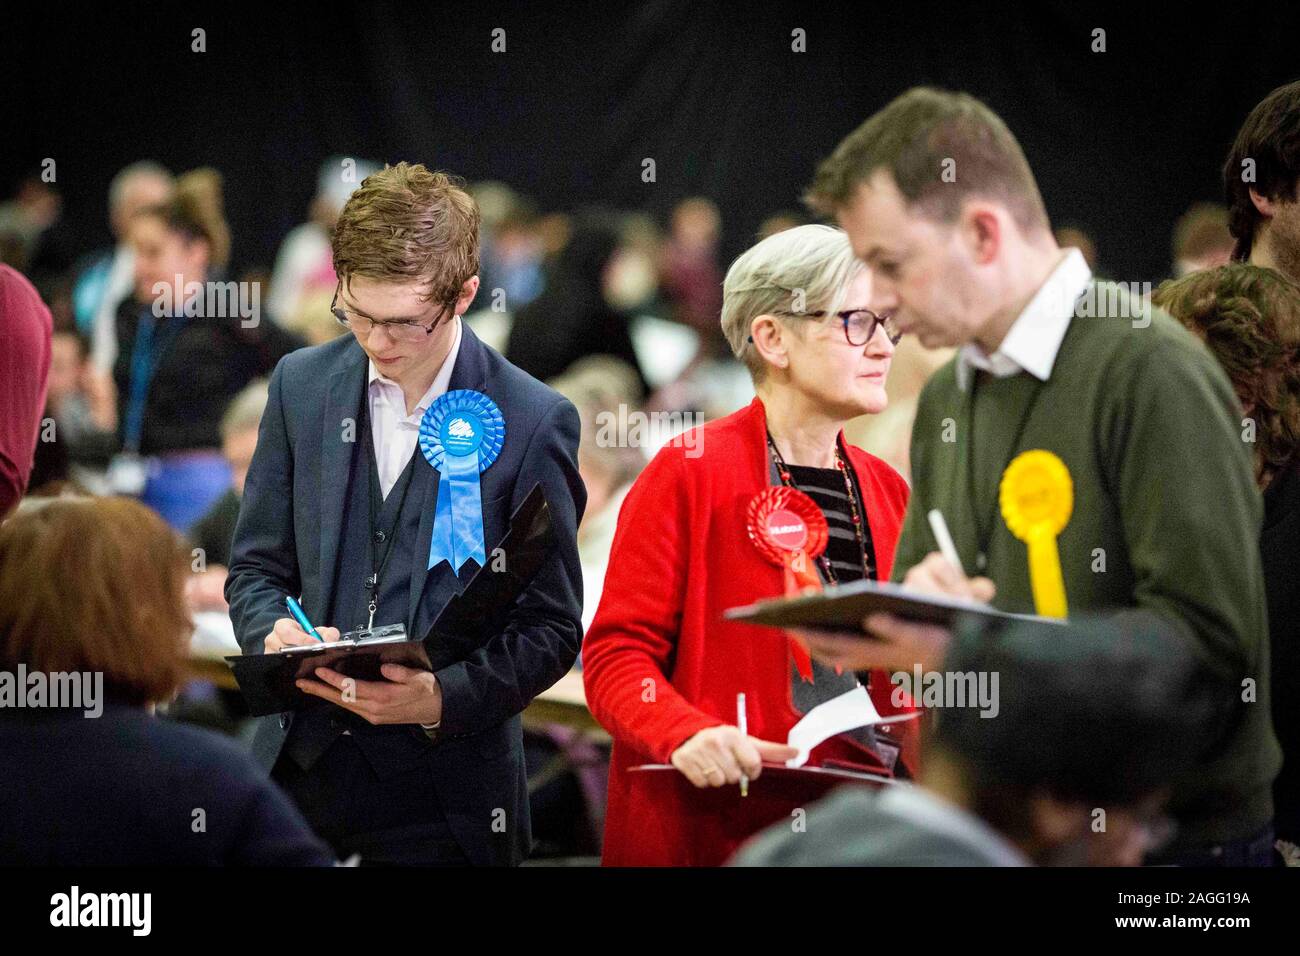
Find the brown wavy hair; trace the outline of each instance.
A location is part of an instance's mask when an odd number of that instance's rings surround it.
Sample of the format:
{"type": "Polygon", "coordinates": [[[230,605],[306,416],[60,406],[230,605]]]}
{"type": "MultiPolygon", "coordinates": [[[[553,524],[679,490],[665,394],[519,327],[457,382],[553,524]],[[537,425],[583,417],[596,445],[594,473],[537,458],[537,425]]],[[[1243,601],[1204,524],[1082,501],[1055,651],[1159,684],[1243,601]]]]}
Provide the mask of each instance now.
{"type": "Polygon", "coordinates": [[[178,535],[154,512],[130,498],[56,499],[15,515],[0,525],[0,665],[11,670],[19,664],[44,672],[102,672],[106,694],[125,703],[140,705],[167,700],[184,680],[186,651],[193,626],[183,594],[190,553],[178,535]]]}
{"type": "Polygon", "coordinates": [[[426,300],[450,305],[458,298],[465,282],[479,272],[479,209],[459,179],[417,164],[402,162],[367,177],[348,200],[340,214],[333,235],[333,263],[336,274],[346,284],[354,275],[393,283],[418,282],[427,286],[426,300]]]}
{"type": "Polygon", "coordinates": [[[1256,421],[1255,468],[1257,482],[1264,488],[1289,463],[1300,440],[1300,288],[1279,272],[1243,263],[1233,263],[1164,282],[1153,294],[1152,303],[1165,310],[1204,340],[1227,374],[1247,414],[1256,421]]]}

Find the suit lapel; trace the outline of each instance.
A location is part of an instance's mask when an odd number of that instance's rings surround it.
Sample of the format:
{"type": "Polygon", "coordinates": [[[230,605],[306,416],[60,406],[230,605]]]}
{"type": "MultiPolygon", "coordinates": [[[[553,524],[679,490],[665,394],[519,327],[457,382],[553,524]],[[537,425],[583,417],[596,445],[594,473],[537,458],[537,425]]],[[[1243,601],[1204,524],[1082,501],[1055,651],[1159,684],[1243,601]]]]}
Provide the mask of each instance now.
{"type": "MultiPolygon", "coordinates": [[[[430,465],[417,444],[415,455],[420,456],[415,468],[427,468],[430,473],[421,507],[415,555],[415,565],[412,569],[407,619],[415,626],[419,604],[429,579],[428,558],[434,521],[434,514],[440,480],[439,473],[430,465]]],[[[485,348],[462,318],[461,342],[447,390],[468,389],[484,391],[486,387],[487,367],[485,348]]],[[[450,576],[453,581],[457,578],[453,572],[450,576]]]]}
{"type": "MultiPolygon", "coordinates": [[[[361,438],[360,418],[366,395],[367,363],[364,351],[357,344],[347,350],[340,366],[331,375],[326,394],[321,441],[320,505],[321,524],[320,545],[320,576],[322,597],[334,586],[336,579],[336,566],[353,452],[361,438]],[[351,428],[346,427],[346,420],[351,420],[351,428]]],[[[324,617],[324,601],[317,603],[323,610],[314,612],[324,617]]]]}

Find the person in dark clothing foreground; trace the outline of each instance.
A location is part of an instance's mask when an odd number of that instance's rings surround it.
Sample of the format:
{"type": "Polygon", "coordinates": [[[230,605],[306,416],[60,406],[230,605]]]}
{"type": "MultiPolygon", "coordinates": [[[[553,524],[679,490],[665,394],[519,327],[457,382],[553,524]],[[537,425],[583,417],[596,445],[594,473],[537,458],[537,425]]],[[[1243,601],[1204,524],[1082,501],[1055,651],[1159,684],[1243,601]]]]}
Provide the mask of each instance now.
{"type": "Polygon", "coordinates": [[[26,510],[0,526],[0,776],[16,785],[0,787],[0,865],[330,865],[335,857],[311,831],[293,804],[235,744],[210,733],[154,717],[151,706],[172,696],[184,674],[184,650],[192,627],[182,593],[190,555],[161,519],[141,504],[122,498],[60,499],[26,510]]]}
{"type": "Polygon", "coordinates": [[[734,865],[923,866],[1134,865],[1173,832],[1162,811],[1174,780],[1192,770],[1203,748],[1214,744],[1232,692],[1193,661],[1170,626],[1150,617],[1120,615],[1068,624],[1018,623],[1006,628],[969,621],[958,630],[943,672],[996,675],[995,707],[951,706],[940,709],[923,757],[920,785],[898,783],[876,791],[847,785],[810,809],[802,823],[775,825],[751,841],[732,861],[734,865]]]}

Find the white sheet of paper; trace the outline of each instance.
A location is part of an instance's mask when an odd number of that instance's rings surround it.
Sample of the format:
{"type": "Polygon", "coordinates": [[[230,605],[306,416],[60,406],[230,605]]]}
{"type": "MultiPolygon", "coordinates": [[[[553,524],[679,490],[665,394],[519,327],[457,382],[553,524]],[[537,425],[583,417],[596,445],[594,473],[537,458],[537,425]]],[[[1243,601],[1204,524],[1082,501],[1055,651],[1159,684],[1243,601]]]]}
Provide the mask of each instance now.
{"type": "Polygon", "coordinates": [[[805,764],[812,749],[825,740],[835,735],[864,726],[881,723],[882,719],[869,695],[865,686],[859,686],[819,705],[808,712],[789,732],[787,744],[800,750],[796,756],[787,761],[786,766],[796,768],[805,764]]]}

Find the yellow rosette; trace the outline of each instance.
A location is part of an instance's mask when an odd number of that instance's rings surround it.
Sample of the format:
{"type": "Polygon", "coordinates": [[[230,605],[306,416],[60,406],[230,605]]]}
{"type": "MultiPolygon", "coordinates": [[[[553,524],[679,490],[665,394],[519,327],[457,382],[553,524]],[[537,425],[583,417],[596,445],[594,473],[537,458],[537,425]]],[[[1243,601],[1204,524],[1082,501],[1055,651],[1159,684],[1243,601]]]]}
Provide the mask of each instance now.
{"type": "Polygon", "coordinates": [[[1067,617],[1067,601],[1056,538],[1068,524],[1073,509],[1073,483],[1067,467],[1059,457],[1049,451],[1038,449],[1020,453],[1007,467],[1000,482],[999,497],[1001,512],[1009,530],[1027,545],[1031,585],[1037,613],[1042,616],[1062,618],[1067,617]]]}

